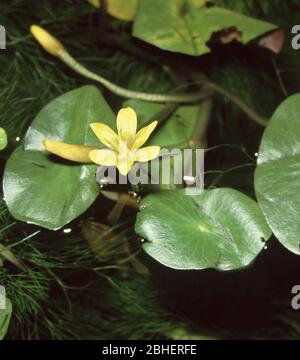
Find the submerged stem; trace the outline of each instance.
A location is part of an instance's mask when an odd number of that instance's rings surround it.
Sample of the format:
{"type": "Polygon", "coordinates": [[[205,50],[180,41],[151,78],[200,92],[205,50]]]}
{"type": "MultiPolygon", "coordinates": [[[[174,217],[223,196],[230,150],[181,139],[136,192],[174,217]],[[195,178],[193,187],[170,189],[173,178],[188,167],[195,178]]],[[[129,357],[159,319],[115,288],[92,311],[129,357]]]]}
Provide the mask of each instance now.
{"type": "Polygon", "coordinates": [[[245,103],[245,102],[235,95],[229,92],[217,84],[212,82],[208,82],[209,87],[216,92],[226,97],[239,107],[243,112],[247,114],[249,118],[258,124],[264,126],[266,126],[268,122],[265,118],[261,116],[257,113],[245,103]]]}

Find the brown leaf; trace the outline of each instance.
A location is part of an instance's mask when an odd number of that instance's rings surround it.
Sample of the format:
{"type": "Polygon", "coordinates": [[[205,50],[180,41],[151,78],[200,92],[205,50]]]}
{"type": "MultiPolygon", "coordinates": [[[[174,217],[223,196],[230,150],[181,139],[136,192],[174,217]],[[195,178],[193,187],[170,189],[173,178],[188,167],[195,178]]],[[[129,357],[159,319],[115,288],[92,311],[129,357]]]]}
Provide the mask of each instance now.
{"type": "Polygon", "coordinates": [[[261,38],[259,42],[259,45],[268,49],[272,51],[273,53],[278,54],[280,53],[283,47],[285,38],[285,34],[283,29],[278,29],[274,31],[261,38]]]}
{"type": "MultiPolygon", "coordinates": [[[[2,244],[0,244],[0,257],[8,261],[14,265],[18,268],[23,271],[27,269],[26,268],[10,250],[2,244]]],[[[1,263],[0,265],[1,267],[1,263]]]]}
{"type": "Polygon", "coordinates": [[[119,234],[117,229],[115,230],[104,224],[99,223],[91,220],[86,220],[82,225],[81,231],[82,235],[89,243],[91,248],[95,255],[97,259],[107,262],[113,262],[117,264],[127,259],[127,263],[130,263],[135,270],[137,272],[144,275],[148,275],[149,271],[147,267],[143,264],[131,250],[127,240],[123,234],[119,234]]]}
{"type": "Polygon", "coordinates": [[[233,41],[237,41],[241,42],[242,40],[242,33],[235,27],[229,27],[231,28],[224,29],[213,34],[212,39],[214,41],[219,41],[223,44],[228,44],[232,42],[233,41]]]}

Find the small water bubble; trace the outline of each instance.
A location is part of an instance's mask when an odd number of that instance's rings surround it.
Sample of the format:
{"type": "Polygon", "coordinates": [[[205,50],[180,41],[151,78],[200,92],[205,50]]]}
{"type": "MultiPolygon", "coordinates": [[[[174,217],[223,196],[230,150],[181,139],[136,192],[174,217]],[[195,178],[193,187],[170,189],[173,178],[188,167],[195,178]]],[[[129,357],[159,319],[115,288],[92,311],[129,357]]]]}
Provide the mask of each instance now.
{"type": "Polygon", "coordinates": [[[129,191],[128,194],[133,197],[137,198],[138,196],[138,194],[137,193],[133,191],[129,191]]]}
{"type": "Polygon", "coordinates": [[[266,245],[262,248],[265,250],[269,249],[268,248],[268,246],[266,245]]]}
{"type": "Polygon", "coordinates": [[[68,234],[72,232],[72,229],[70,228],[67,228],[63,229],[63,232],[66,234],[68,234]]]}
{"type": "Polygon", "coordinates": [[[136,200],[138,204],[141,202],[142,198],[141,197],[137,197],[136,200]]]}
{"type": "Polygon", "coordinates": [[[144,210],[148,207],[145,205],[141,205],[140,208],[140,210],[144,210]]]}
{"type": "Polygon", "coordinates": [[[145,242],[145,239],[144,238],[140,238],[140,242],[143,243],[145,242]]]}
{"type": "Polygon", "coordinates": [[[19,137],[20,136],[16,137],[15,141],[16,139],[16,142],[18,142],[22,139],[19,137]]]}
{"type": "Polygon", "coordinates": [[[258,152],[255,152],[254,156],[257,157],[258,157],[258,152]]]}

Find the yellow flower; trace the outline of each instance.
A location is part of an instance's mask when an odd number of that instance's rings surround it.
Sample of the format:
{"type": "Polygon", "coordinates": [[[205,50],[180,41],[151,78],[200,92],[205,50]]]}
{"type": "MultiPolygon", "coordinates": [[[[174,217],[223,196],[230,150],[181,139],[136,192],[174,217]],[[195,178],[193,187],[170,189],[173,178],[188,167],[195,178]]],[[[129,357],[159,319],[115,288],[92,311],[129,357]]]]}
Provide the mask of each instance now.
{"type": "Polygon", "coordinates": [[[137,116],[133,109],[128,107],[120,110],[117,116],[117,126],[118,134],[113,131],[110,127],[102,123],[94,123],[90,124],[93,131],[98,138],[108,149],[97,149],[82,145],[72,145],[48,139],[44,140],[44,146],[48,151],[66,159],[79,162],[88,162],[90,161],[99,165],[108,166],[116,166],[122,175],[127,175],[135,162],[143,162],[152,160],[159,156],[160,146],[152,146],[142,147],[156,127],[158,122],[154,121],[150,124],[137,132],[137,116]]]}
{"type": "Polygon", "coordinates": [[[102,143],[110,149],[94,150],[90,151],[89,154],[90,159],[95,163],[99,165],[112,166],[117,166],[117,167],[122,175],[127,175],[135,162],[143,162],[155,159],[159,154],[160,150],[160,146],[150,146],[141,148],[145,143],[157,125],[158,121],[154,121],[149,125],[143,128],[137,132],[137,117],[135,111],[131,108],[125,108],[120,110],[117,116],[117,125],[118,135],[113,130],[103,123],[93,123],[90,125],[95,134],[102,143]]]}

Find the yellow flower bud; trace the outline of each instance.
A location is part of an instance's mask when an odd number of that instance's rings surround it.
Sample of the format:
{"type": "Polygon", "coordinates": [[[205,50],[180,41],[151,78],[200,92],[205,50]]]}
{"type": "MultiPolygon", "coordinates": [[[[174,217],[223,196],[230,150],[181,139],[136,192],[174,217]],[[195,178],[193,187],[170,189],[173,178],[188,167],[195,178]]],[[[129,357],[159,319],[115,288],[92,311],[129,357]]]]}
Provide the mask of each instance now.
{"type": "Polygon", "coordinates": [[[100,8],[101,4],[100,5],[100,0],[87,0],[89,3],[97,8],[100,8]]]}
{"type": "Polygon", "coordinates": [[[42,142],[46,150],[54,154],[67,160],[68,160],[81,163],[91,163],[89,156],[90,151],[95,150],[95,148],[93,147],[82,145],[78,145],[68,144],[58,141],[46,139],[42,142]]]}
{"type": "Polygon", "coordinates": [[[36,25],[32,25],[30,28],[31,33],[34,37],[45,50],[49,53],[55,56],[58,56],[59,54],[64,48],[63,44],[44,29],[36,25]]]}
{"type": "MultiPolygon", "coordinates": [[[[138,2],[140,0],[106,0],[105,2],[105,6],[104,6],[107,13],[116,18],[122,20],[127,21],[131,21],[135,18],[136,12],[137,14],[138,2]]],[[[101,7],[101,3],[100,0],[87,0],[88,2],[94,6],[99,9],[101,7]]]]}
{"type": "Polygon", "coordinates": [[[112,16],[124,21],[133,21],[136,15],[138,6],[138,0],[126,0],[128,1],[120,0],[107,0],[106,5],[106,11],[112,16]]]}

